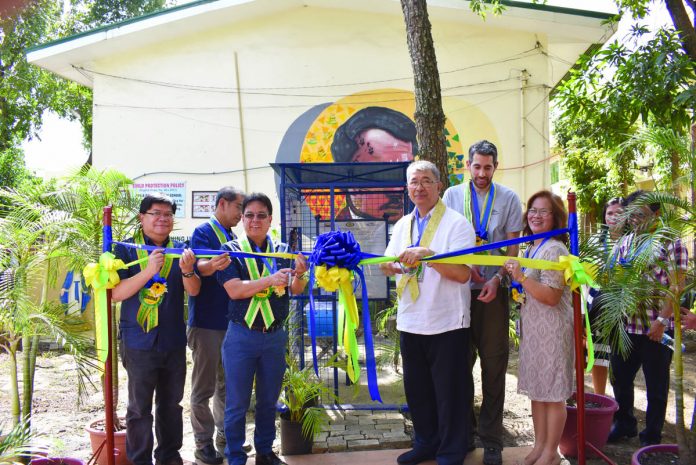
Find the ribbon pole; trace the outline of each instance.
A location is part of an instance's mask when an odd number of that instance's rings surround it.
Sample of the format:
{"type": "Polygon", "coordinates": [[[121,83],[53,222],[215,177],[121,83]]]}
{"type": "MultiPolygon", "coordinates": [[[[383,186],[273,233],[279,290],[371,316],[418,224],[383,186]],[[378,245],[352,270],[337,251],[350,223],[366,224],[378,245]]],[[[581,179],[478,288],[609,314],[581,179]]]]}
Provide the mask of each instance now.
{"type": "MultiPolygon", "coordinates": [[[[583,325],[581,307],[581,298],[579,292],[572,292],[573,305],[576,379],[577,432],[578,465],[586,465],[585,448],[585,407],[584,384],[584,356],[582,336],[583,330],[583,325]]],[[[567,197],[569,214],[568,219],[568,226],[570,233],[570,253],[577,256],[579,252],[578,231],[576,200],[576,194],[573,192],[569,192],[567,197]]]]}
{"type": "MultiPolygon", "coordinates": [[[[113,357],[112,346],[113,342],[112,325],[111,290],[107,289],[106,294],[107,353],[104,365],[104,379],[105,421],[106,447],[107,465],[115,465],[114,434],[114,416],[113,393],[113,384],[112,373],[113,357]]],[[[102,252],[111,252],[112,244],[112,206],[105,206],[103,210],[103,245],[102,252]]],[[[123,454],[126,451],[118,451],[123,454]]],[[[95,304],[95,310],[98,308],[95,304]]]]}

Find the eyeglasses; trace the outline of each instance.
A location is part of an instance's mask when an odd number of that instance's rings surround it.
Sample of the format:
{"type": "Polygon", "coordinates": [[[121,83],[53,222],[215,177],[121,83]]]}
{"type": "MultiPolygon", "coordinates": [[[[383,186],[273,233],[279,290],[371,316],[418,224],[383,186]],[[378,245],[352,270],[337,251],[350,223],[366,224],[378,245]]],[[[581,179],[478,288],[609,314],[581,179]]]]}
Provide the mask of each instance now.
{"type": "Polygon", "coordinates": [[[533,208],[528,210],[527,215],[528,216],[535,216],[535,215],[540,217],[545,218],[551,215],[552,214],[552,210],[546,209],[535,209],[533,208]]]}
{"type": "Polygon", "coordinates": [[[254,220],[254,218],[258,219],[259,220],[264,220],[268,218],[269,216],[270,215],[264,212],[256,213],[256,214],[249,212],[251,213],[246,213],[244,214],[244,218],[250,221],[254,220]]]}
{"type": "Polygon", "coordinates": [[[420,186],[424,188],[429,188],[433,186],[436,182],[436,181],[427,178],[419,181],[413,180],[409,181],[408,186],[409,188],[414,189],[418,188],[420,186]]]}
{"type": "Polygon", "coordinates": [[[143,213],[152,216],[157,219],[163,218],[168,220],[172,220],[174,217],[174,213],[170,212],[155,211],[151,212],[145,212],[143,213]]]}

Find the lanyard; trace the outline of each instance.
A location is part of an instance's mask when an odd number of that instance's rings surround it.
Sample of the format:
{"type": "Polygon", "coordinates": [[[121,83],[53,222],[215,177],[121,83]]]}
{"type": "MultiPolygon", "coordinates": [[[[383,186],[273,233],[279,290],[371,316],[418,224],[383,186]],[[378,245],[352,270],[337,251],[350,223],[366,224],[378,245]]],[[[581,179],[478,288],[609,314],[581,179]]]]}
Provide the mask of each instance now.
{"type": "MultiPolygon", "coordinates": [[[[264,257],[260,257],[265,266],[269,272],[269,274],[274,274],[277,270],[277,264],[275,258],[264,257]]],[[[270,253],[274,251],[273,244],[269,236],[266,237],[267,242],[266,253],[270,253]]],[[[249,241],[253,248],[258,254],[263,252],[252,240],[249,241]]]]}
{"type": "Polygon", "coordinates": [[[418,209],[416,207],[415,211],[416,227],[417,225],[418,235],[417,240],[412,246],[416,247],[420,246],[421,239],[424,233],[426,227],[430,218],[430,215],[426,215],[425,217],[421,219],[418,209]]]}
{"type": "Polygon", "coordinates": [[[491,186],[484,200],[485,208],[482,214],[480,211],[473,182],[470,182],[470,186],[473,210],[473,218],[476,235],[482,240],[487,241],[487,230],[490,220],[493,205],[495,198],[495,184],[491,182],[491,186]]]}
{"type": "Polygon", "coordinates": [[[210,221],[216,231],[216,233],[218,232],[222,233],[222,234],[226,240],[226,242],[233,240],[233,238],[229,233],[227,229],[222,226],[214,215],[210,217],[210,221]]]}
{"type": "MultiPolygon", "coordinates": [[[[525,258],[529,258],[534,259],[537,254],[539,251],[550,238],[551,237],[546,237],[540,244],[536,249],[534,252],[531,257],[529,257],[529,253],[531,249],[531,246],[525,253],[525,258]]],[[[522,267],[522,272],[526,271],[526,267],[522,267]]]]}

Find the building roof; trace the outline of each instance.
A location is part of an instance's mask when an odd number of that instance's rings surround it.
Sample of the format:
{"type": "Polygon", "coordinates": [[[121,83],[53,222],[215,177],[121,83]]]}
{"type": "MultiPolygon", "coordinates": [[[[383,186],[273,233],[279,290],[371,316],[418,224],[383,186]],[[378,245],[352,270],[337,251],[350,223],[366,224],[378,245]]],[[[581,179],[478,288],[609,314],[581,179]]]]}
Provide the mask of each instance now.
{"type": "MultiPolygon", "coordinates": [[[[226,26],[256,18],[305,7],[342,10],[362,11],[377,14],[402,14],[399,2],[391,0],[297,0],[198,0],[70,36],[29,49],[27,53],[28,61],[64,77],[91,87],[91,80],[81,73],[77,65],[151,44],[159,43],[179,37],[216,27],[226,26]]],[[[614,30],[605,23],[615,15],[608,12],[592,11],[519,1],[501,0],[507,8],[503,16],[489,17],[485,22],[499,28],[543,33],[548,36],[550,45],[554,43],[584,43],[586,47],[592,44],[605,42],[614,30]]],[[[467,24],[482,25],[481,19],[470,10],[468,3],[460,0],[430,0],[428,8],[431,20],[453,21],[467,24]]]]}

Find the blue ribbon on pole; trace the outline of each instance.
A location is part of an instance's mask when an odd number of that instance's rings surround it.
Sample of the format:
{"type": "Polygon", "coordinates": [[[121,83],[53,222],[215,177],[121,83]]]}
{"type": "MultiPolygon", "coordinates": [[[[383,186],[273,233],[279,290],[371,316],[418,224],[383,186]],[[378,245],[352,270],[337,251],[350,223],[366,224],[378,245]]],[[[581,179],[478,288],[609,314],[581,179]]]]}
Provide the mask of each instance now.
{"type": "Polygon", "coordinates": [[[376,362],[370,316],[369,312],[367,288],[364,273],[361,268],[356,268],[356,272],[360,278],[362,295],[362,309],[364,336],[366,357],[365,363],[368,380],[368,388],[370,395],[372,401],[383,402],[380,395],[378,386],[376,362]]]}

